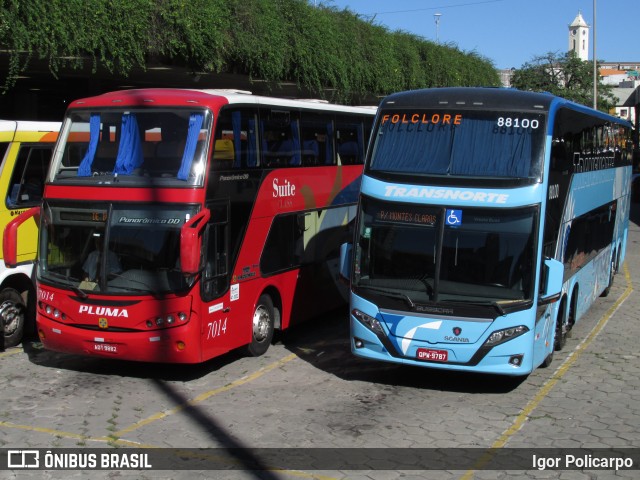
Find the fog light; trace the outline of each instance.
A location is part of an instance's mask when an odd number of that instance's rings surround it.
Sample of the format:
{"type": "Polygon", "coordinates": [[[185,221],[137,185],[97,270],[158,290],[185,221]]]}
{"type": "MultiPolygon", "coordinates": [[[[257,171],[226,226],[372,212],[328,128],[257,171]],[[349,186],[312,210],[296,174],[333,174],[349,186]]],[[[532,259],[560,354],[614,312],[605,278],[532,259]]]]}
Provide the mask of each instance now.
{"type": "Polygon", "coordinates": [[[160,326],[164,324],[164,319],[160,317],[156,318],[155,322],[157,326],[160,326]]]}
{"type": "Polygon", "coordinates": [[[361,339],[354,337],[354,343],[355,347],[359,349],[364,347],[364,343],[361,339]]]}
{"type": "Polygon", "coordinates": [[[176,347],[178,351],[183,351],[186,347],[185,343],[182,341],[177,341],[176,343],[176,347]]]}
{"type": "Polygon", "coordinates": [[[148,328],[152,328],[154,325],[154,323],[150,320],[148,320],[147,319],[146,324],[148,328]]]}
{"type": "Polygon", "coordinates": [[[54,309],[53,314],[53,316],[57,318],[60,317],[60,311],[58,309],[54,309]]]}
{"type": "Polygon", "coordinates": [[[523,356],[525,356],[522,354],[517,354],[519,355],[515,355],[511,356],[508,363],[514,366],[519,367],[522,365],[523,356]]]}
{"type": "Polygon", "coordinates": [[[51,306],[47,305],[46,304],[45,311],[48,315],[52,315],[51,314],[53,310],[51,306]]]}
{"type": "Polygon", "coordinates": [[[178,315],[178,319],[182,322],[186,321],[187,320],[187,316],[184,312],[180,312],[178,315]]]}
{"type": "Polygon", "coordinates": [[[175,322],[175,317],[172,315],[168,315],[167,318],[167,324],[171,325],[172,324],[175,322]]]}

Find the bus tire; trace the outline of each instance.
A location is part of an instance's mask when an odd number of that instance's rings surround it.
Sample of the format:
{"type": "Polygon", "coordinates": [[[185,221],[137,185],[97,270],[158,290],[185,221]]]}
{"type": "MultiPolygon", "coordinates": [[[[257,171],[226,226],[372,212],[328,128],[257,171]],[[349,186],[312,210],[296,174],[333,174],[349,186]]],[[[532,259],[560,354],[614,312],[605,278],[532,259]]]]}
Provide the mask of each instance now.
{"type": "Polygon", "coordinates": [[[268,295],[264,294],[260,296],[255,308],[252,320],[252,336],[251,343],[247,345],[246,350],[249,355],[254,356],[261,356],[267,351],[272,341],[274,333],[274,329],[275,313],[272,298],[268,295]]]}
{"type": "Polygon", "coordinates": [[[4,347],[7,348],[15,346],[21,342],[25,328],[26,310],[26,305],[22,297],[18,291],[12,288],[5,288],[0,293],[0,324],[2,327],[4,338],[4,347]]]}
{"type": "Polygon", "coordinates": [[[612,257],[611,261],[610,270],[609,281],[607,286],[602,292],[600,296],[603,297],[607,297],[609,294],[613,285],[614,281],[614,277],[616,269],[615,254],[612,257]]]}
{"type": "Polygon", "coordinates": [[[559,351],[563,349],[566,343],[567,339],[567,333],[564,324],[565,311],[564,300],[560,306],[556,320],[555,334],[554,337],[554,351],[559,351]]]}
{"type": "Polygon", "coordinates": [[[552,363],[554,355],[554,351],[552,349],[551,353],[548,354],[541,364],[541,368],[545,368],[549,367],[552,363]]]}

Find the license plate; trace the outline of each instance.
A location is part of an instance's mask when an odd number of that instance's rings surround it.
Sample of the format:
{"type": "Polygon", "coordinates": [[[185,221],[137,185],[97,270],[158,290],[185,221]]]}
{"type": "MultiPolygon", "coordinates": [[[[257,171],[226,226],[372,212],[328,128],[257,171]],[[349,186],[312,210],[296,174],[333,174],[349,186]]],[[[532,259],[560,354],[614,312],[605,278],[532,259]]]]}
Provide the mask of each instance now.
{"type": "Polygon", "coordinates": [[[419,360],[431,361],[442,362],[448,362],[448,351],[446,350],[427,349],[423,348],[419,348],[416,355],[419,360]]]}
{"type": "Polygon", "coordinates": [[[116,354],[118,353],[118,349],[117,345],[112,344],[100,343],[94,343],[94,351],[101,352],[111,353],[116,354]]]}

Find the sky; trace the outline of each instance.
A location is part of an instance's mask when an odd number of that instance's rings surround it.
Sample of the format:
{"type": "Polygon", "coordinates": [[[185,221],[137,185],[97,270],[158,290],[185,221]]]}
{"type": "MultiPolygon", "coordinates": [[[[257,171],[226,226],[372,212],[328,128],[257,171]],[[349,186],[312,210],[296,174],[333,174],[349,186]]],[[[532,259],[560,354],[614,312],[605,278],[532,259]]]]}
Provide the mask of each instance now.
{"type": "MultiPolygon", "coordinates": [[[[463,52],[474,52],[491,61],[497,69],[517,68],[539,56],[552,52],[563,54],[568,50],[568,27],[580,12],[590,28],[589,59],[592,60],[594,12],[594,0],[317,0],[316,3],[335,7],[341,10],[345,8],[393,31],[400,30],[414,34],[429,40],[456,46],[463,52]],[[435,13],[441,13],[438,26],[435,20],[435,13]]],[[[640,63],[640,0],[596,0],[596,56],[599,61],[640,63]]]]}

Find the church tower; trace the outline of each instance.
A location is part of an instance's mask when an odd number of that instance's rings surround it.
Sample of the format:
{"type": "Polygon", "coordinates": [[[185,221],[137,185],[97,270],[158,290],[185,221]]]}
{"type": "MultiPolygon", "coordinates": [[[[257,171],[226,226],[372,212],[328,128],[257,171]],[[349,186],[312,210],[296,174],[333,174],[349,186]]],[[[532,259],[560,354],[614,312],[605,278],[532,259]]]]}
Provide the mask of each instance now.
{"type": "Polygon", "coordinates": [[[585,21],[580,12],[569,26],[569,51],[572,51],[576,53],[577,57],[584,61],[587,61],[589,56],[589,26],[585,21]]]}

